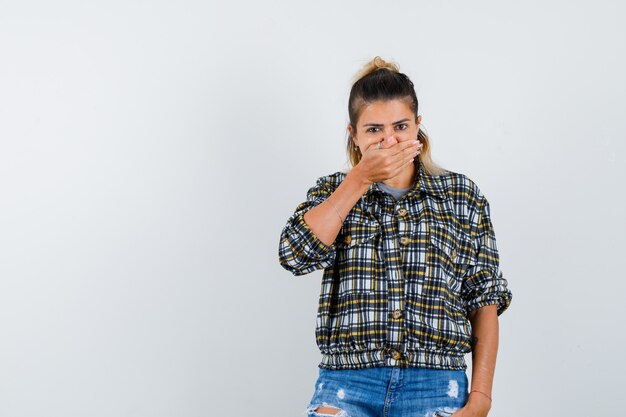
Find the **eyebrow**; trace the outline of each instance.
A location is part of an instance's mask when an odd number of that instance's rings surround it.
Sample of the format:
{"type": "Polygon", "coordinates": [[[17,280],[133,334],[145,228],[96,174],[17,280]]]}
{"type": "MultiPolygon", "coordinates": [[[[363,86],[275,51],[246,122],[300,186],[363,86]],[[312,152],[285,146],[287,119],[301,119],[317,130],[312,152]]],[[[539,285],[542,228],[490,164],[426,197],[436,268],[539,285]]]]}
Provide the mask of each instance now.
{"type": "MultiPolygon", "coordinates": [[[[371,126],[375,127],[379,127],[383,126],[383,124],[377,123],[366,123],[368,124],[364,124],[363,127],[371,126]]],[[[391,123],[394,125],[408,121],[412,120],[408,118],[407,118],[391,123]]]]}

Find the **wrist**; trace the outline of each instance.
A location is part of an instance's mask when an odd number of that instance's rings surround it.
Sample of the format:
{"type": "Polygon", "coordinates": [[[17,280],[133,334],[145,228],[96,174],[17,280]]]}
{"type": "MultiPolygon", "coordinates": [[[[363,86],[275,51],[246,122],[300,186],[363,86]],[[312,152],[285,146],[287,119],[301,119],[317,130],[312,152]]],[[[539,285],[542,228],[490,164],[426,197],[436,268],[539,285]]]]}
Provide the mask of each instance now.
{"type": "Polygon", "coordinates": [[[352,168],[347,174],[346,180],[352,181],[357,184],[365,190],[370,187],[373,182],[367,178],[367,177],[362,171],[358,164],[352,168]]]}
{"type": "Polygon", "coordinates": [[[491,409],[492,400],[488,395],[479,391],[474,390],[470,392],[469,398],[467,402],[467,407],[473,409],[483,411],[487,411],[491,409]]]}

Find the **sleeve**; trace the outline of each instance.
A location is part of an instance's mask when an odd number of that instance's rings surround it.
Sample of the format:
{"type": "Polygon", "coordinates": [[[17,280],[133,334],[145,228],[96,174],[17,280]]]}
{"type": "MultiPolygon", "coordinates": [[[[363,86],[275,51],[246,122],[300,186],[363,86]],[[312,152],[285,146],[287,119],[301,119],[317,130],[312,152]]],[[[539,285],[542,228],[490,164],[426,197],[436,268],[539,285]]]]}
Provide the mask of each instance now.
{"type": "Polygon", "coordinates": [[[335,244],[328,245],[321,241],[313,232],[304,220],[304,213],[326,200],[332,192],[331,186],[325,177],[321,177],[317,181],[316,185],[310,188],[307,193],[307,199],[296,207],[295,211],[289,218],[281,233],[278,252],[280,265],[296,276],[307,274],[316,270],[328,267],[334,263],[335,257],[335,244]]]}
{"type": "Polygon", "coordinates": [[[480,196],[477,218],[470,226],[471,233],[476,251],[476,263],[468,268],[463,279],[462,290],[466,313],[483,306],[497,304],[497,316],[501,315],[510,305],[512,298],[512,294],[508,287],[508,283],[499,267],[499,257],[494,230],[491,220],[489,203],[484,196],[480,196]]]}

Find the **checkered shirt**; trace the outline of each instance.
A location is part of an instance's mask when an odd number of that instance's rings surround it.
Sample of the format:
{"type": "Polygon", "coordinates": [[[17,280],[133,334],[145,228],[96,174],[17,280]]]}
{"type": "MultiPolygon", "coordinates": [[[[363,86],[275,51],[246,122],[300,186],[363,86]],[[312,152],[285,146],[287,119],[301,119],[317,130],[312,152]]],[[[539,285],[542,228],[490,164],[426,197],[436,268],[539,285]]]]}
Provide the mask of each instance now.
{"type": "Polygon", "coordinates": [[[279,264],[294,275],[299,276],[323,268],[315,333],[322,360],[318,367],[329,369],[355,369],[380,366],[423,367],[446,369],[467,369],[464,356],[472,350],[471,325],[467,317],[470,311],[494,303],[500,316],[510,305],[512,294],[499,267],[499,256],[488,201],[475,183],[463,174],[452,172],[439,176],[429,176],[417,162],[417,179],[410,192],[397,201],[374,183],[349,212],[333,245],[324,244],[303,220],[304,213],[324,201],[346,177],[346,173],[340,172],[321,177],[308,191],[306,200],[298,205],[282,230],[279,245],[279,264]]]}

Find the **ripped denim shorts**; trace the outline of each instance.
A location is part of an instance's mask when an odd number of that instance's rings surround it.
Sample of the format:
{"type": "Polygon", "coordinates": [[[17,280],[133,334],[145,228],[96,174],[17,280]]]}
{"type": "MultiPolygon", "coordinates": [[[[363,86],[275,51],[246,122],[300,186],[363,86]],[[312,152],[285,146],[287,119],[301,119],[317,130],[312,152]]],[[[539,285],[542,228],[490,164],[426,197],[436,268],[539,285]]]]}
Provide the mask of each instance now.
{"type": "Polygon", "coordinates": [[[331,370],[320,368],[313,396],[306,411],[310,417],[330,416],[343,417],[404,417],[408,416],[423,417],[449,417],[457,410],[465,405],[469,397],[467,376],[465,370],[448,370],[425,368],[405,368],[385,366],[361,369],[331,370]]]}

